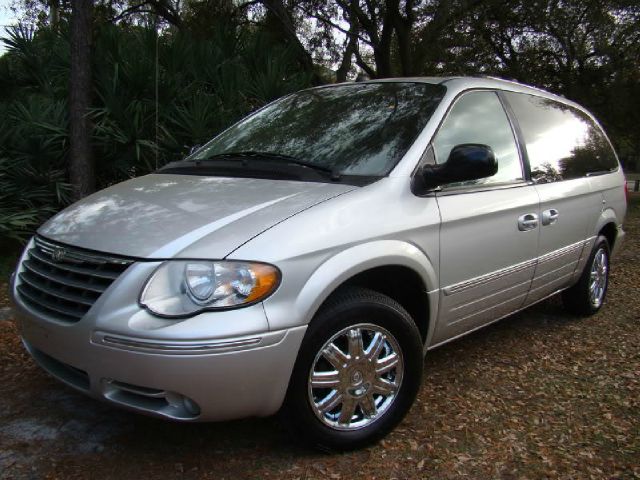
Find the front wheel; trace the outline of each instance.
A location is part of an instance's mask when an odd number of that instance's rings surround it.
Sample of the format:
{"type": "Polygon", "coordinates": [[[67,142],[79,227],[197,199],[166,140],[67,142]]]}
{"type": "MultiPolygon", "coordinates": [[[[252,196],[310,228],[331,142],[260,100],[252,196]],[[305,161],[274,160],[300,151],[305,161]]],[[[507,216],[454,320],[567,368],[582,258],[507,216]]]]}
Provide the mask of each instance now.
{"type": "Polygon", "coordinates": [[[603,236],[599,236],[596,240],[594,247],[577,284],[562,292],[562,297],[565,308],[572,313],[579,315],[591,315],[597,313],[601,308],[604,302],[608,286],[610,249],[607,239],[603,236]]]}
{"type": "Polygon", "coordinates": [[[351,288],[339,293],[329,300],[312,321],[303,342],[291,379],[283,412],[285,420],[299,437],[317,447],[327,450],[348,450],[363,447],[380,439],[400,422],[414,401],[421,382],[423,358],[420,334],[410,315],[396,301],[376,292],[360,288],[351,288]]]}

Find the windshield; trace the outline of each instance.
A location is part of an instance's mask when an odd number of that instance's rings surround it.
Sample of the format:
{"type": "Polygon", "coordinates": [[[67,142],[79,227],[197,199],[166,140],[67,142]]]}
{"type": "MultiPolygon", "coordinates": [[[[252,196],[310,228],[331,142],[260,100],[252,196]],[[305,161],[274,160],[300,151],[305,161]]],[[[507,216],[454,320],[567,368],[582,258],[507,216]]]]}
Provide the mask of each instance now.
{"type": "Polygon", "coordinates": [[[188,160],[204,160],[220,155],[242,152],[261,152],[288,156],[312,166],[323,167],[342,175],[373,176],[382,176],[387,174],[403,156],[426,124],[445,92],[444,86],[422,83],[400,82],[349,84],[305,90],[277,100],[220,134],[188,160]]]}

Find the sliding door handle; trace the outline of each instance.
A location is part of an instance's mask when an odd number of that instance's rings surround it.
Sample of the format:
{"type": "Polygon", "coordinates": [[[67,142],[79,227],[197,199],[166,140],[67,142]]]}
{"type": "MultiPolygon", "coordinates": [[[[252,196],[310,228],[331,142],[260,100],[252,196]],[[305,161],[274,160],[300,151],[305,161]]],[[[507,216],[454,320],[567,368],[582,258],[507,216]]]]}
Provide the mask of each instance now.
{"type": "Polygon", "coordinates": [[[559,215],[559,214],[558,210],[551,208],[553,209],[549,209],[542,212],[542,225],[546,226],[547,225],[551,225],[557,222],[559,215]]]}

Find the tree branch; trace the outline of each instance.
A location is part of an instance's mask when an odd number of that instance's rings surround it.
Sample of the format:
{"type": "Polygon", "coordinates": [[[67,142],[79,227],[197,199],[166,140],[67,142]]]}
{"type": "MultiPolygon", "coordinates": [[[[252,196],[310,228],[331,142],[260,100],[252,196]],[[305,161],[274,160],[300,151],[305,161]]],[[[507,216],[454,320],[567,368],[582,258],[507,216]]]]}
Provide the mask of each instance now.
{"type": "Polygon", "coordinates": [[[134,5],[125,9],[119,14],[115,16],[110,19],[111,22],[114,23],[133,13],[138,13],[139,10],[147,4],[147,2],[144,2],[137,5],[134,5]]]}
{"type": "Polygon", "coordinates": [[[260,0],[251,0],[242,3],[236,6],[238,7],[235,7],[239,10],[241,10],[250,6],[262,3],[260,0]]]}
{"type": "Polygon", "coordinates": [[[136,13],[154,13],[164,19],[171,24],[178,27],[181,25],[181,19],[177,10],[169,5],[167,1],[157,0],[148,0],[127,8],[111,19],[111,22],[116,22],[129,15],[136,13]],[[150,7],[150,9],[144,9],[144,7],[150,7]]]}
{"type": "Polygon", "coordinates": [[[368,77],[374,78],[377,76],[375,70],[367,64],[361,56],[361,55],[358,48],[356,48],[354,53],[356,60],[356,64],[365,71],[365,73],[370,76],[368,77]]]}
{"type": "Polygon", "coordinates": [[[355,33],[342,27],[335,23],[331,20],[325,17],[318,14],[313,13],[306,9],[301,5],[297,4],[295,7],[301,10],[304,14],[308,16],[316,19],[345,34],[350,37],[356,36],[357,39],[369,44],[371,44],[371,41],[357,33],[355,33]]]}

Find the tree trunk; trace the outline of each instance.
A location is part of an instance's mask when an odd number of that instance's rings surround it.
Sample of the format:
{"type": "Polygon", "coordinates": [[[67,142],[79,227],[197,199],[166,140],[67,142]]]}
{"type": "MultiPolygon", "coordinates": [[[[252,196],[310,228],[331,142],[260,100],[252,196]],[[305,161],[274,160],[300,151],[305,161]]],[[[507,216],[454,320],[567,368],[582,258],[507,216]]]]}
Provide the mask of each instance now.
{"type": "Polygon", "coordinates": [[[322,82],[315,70],[311,54],[306,50],[297,35],[293,20],[286,8],[283,0],[261,0],[261,2],[267,10],[268,14],[267,23],[272,22],[280,27],[279,33],[280,37],[286,44],[293,45],[298,52],[298,58],[304,70],[311,73],[312,79],[312,83],[317,84],[321,84],[322,82]]]}
{"type": "Polygon", "coordinates": [[[357,30],[353,24],[352,25],[349,31],[350,31],[350,35],[347,40],[347,44],[343,56],[342,61],[339,67],[336,72],[336,82],[345,82],[347,79],[347,74],[351,68],[352,62],[352,57],[356,52],[358,47],[357,44],[357,30]]]}
{"type": "Polygon", "coordinates": [[[91,103],[92,84],[91,79],[91,45],[93,0],[72,0],[70,56],[71,65],[70,74],[69,118],[70,124],[70,159],[69,163],[70,175],[70,180],[73,190],[74,199],[77,200],[95,191],[95,168],[91,145],[92,125],[89,116],[89,110],[91,103]]]}
{"type": "Polygon", "coordinates": [[[57,32],[59,28],[60,13],[60,9],[59,0],[48,0],[49,12],[49,21],[51,29],[57,32]]]}
{"type": "Polygon", "coordinates": [[[411,41],[412,41],[411,34],[413,27],[414,21],[413,4],[413,0],[406,0],[404,5],[405,17],[400,13],[398,4],[396,9],[393,13],[394,17],[394,26],[397,38],[398,46],[398,53],[400,62],[402,76],[410,76],[414,75],[413,59],[411,41]]]}
{"type": "Polygon", "coordinates": [[[399,0],[389,0],[383,17],[382,30],[379,43],[373,45],[375,64],[376,62],[376,74],[377,78],[385,78],[393,76],[392,67],[392,59],[391,50],[394,30],[392,9],[397,6],[399,0]]]}

